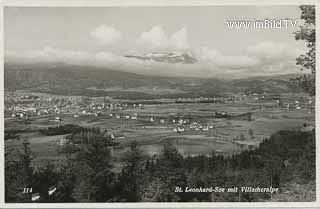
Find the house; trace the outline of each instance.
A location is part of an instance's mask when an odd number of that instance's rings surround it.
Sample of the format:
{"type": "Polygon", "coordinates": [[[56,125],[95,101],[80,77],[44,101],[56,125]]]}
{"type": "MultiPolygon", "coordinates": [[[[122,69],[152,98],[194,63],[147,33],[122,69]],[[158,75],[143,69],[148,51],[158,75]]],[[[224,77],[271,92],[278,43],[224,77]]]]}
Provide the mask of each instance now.
{"type": "Polygon", "coordinates": [[[55,117],[55,119],[53,119],[57,122],[60,122],[62,119],[59,117],[55,117]]]}
{"type": "Polygon", "coordinates": [[[186,130],[182,127],[178,127],[177,130],[178,133],[181,133],[185,131],[186,130]]]}
{"type": "Polygon", "coordinates": [[[202,130],[206,132],[207,130],[208,132],[209,128],[207,125],[205,128],[204,126],[202,130]]]}
{"type": "Polygon", "coordinates": [[[116,139],[125,139],[125,138],[124,134],[120,133],[114,133],[115,140],[116,139]]]}
{"type": "Polygon", "coordinates": [[[59,117],[55,117],[53,120],[49,120],[49,121],[54,122],[61,122],[63,120],[59,117]]]}
{"type": "Polygon", "coordinates": [[[154,122],[155,120],[152,116],[150,119],[151,122],[154,122]]]}
{"type": "Polygon", "coordinates": [[[227,112],[223,111],[221,112],[215,112],[215,117],[218,118],[223,118],[227,117],[228,113],[227,115],[227,112]]]}
{"type": "Polygon", "coordinates": [[[115,139],[115,135],[112,133],[111,133],[110,137],[113,141],[115,139]]]}
{"type": "Polygon", "coordinates": [[[63,138],[60,139],[58,143],[59,146],[65,146],[63,145],[67,144],[67,139],[63,137],[63,138]]]}
{"type": "Polygon", "coordinates": [[[192,124],[188,127],[191,129],[195,129],[197,126],[193,124],[192,124]]]}

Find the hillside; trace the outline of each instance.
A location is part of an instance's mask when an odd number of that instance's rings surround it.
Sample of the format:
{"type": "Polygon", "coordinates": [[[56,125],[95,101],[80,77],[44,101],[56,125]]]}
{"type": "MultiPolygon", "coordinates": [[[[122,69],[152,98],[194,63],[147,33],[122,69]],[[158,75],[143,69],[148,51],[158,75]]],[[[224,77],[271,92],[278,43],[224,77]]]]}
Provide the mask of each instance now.
{"type": "Polygon", "coordinates": [[[241,92],[246,93],[260,93],[264,92],[277,93],[301,92],[301,89],[290,81],[289,76],[277,77],[260,77],[244,79],[230,80],[224,80],[212,78],[191,78],[163,77],[149,76],[103,68],[69,65],[58,63],[53,65],[43,64],[33,64],[23,65],[6,63],[4,71],[5,89],[9,91],[18,90],[28,90],[38,92],[45,92],[66,95],[77,95],[110,96],[121,93],[125,97],[135,97],[137,92],[141,93],[140,96],[149,98],[168,97],[179,97],[210,96],[219,95],[225,93],[237,93],[241,92]],[[158,89],[153,93],[144,89],[158,89]],[[159,92],[164,92],[160,96],[159,92]]]}

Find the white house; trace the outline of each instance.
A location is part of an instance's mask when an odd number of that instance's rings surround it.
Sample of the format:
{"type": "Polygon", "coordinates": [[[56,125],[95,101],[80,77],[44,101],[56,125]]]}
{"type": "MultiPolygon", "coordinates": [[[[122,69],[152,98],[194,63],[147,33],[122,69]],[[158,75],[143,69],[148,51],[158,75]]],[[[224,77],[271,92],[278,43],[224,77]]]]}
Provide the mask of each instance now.
{"type": "Polygon", "coordinates": [[[177,130],[178,133],[184,132],[186,130],[182,127],[178,127],[177,130]]]}
{"type": "Polygon", "coordinates": [[[205,128],[204,126],[202,130],[204,131],[208,131],[209,130],[208,126],[205,126],[205,128]]]}
{"type": "Polygon", "coordinates": [[[65,138],[61,138],[58,143],[59,146],[63,146],[67,143],[67,139],[65,138]]]}

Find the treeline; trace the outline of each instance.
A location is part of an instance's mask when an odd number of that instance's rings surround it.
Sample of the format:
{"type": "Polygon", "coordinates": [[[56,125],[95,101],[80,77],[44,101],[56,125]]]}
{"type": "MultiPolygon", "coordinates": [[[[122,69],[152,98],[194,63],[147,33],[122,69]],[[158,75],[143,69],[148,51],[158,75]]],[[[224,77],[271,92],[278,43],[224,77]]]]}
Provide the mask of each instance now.
{"type": "MultiPolygon", "coordinates": [[[[162,153],[157,156],[149,157],[142,152],[136,142],[132,142],[120,161],[121,165],[119,169],[119,160],[112,156],[112,140],[103,132],[96,129],[89,133],[75,134],[76,138],[83,138],[80,145],[75,149],[66,150],[66,163],[62,165],[49,164],[45,167],[35,168],[31,166],[32,153],[28,142],[24,142],[22,148],[18,150],[6,150],[5,159],[5,196],[6,202],[31,202],[32,193],[38,192],[40,197],[36,202],[154,202],[223,201],[272,201],[271,193],[241,193],[237,192],[219,193],[197,193],[175,192],[176,187],[239,187],[243,186],[260,187],[277,187],[284,193],[284,186],[291,182],[303,184],[315,184],[315,132],[281,131],[264,140],[257,149],[245,151],[241,153],[226,157],[213,152],[211,156],[183,157],[170,141],[165,142],[162,153]],[[25,187],[29,187],[33,189],[31,193],[23,194],[22,192],[25,187]],[[48,190],[53,187],[57,188],[55,192],[49,196],[48,190]]],[[[303,199],[295,199],[291,201],[303,201],[303,199]]]]}
{"type": "Polygon", "coordinates": [[[49,127],[45,129],[41,129],[40,132],[41,133],[44,135],[48,136],[59,135],[74,133],[78,133],[78,132],[86,130],[86,128],[77,125],[71,124],[67,124],[65,125],[50,127],[49,127]]]}
{"type": "Polygon", "coordinates": [[[10,129],[12,130],[4,130],[4,140],[7,140],[20,139],[19,135],[18,134],[23,131],[15,129],[10,129]]]}
{"type": "Polygon", "coordinates": [[[62,125],[50,127],[43,129],[37,129],[27,130],[13,129],[9,129],[4,131],[4,139],[7,140],[19,139],[21,138],[19,134],[23,132],[29,131],[30,132],[35,132],[39,131],[42,134],[47,136],[62,135],[67,134],[71,134],[78,133],[82,131],[91,130],[90,128],[87,128],[72,124],[64,124],[66,125],[62,125]]]}

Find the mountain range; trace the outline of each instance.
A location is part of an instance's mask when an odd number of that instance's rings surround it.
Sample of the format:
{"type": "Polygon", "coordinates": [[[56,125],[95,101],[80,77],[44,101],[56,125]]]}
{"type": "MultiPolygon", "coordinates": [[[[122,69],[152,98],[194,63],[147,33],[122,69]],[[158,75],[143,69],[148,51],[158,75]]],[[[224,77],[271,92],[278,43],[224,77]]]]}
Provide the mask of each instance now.
{"type": "Polygon", "coordinates": [[[229,80],[225,80],[213,78],[195,78],[169,77],[149,76],[109,69],[85,66],[77,66],[60,63],[51,64],[45,63],[29,64],[5,63],[4,72],[5,91],[26,90],[36,92],[42,92],[65,95],[109,96],[113,97],[134,99],[143,98],[147,99],[158,98],[194,97],[205,96],[212,96],[233,93],[261,93],[265,92],[274,93],[297,93],[301,92],[301,88],[289,80],[298,76],[296,75],[291,75],[260,77],[229,80]]]}

